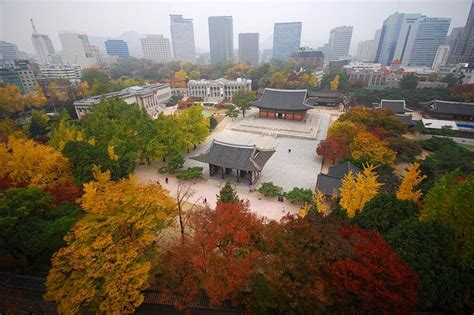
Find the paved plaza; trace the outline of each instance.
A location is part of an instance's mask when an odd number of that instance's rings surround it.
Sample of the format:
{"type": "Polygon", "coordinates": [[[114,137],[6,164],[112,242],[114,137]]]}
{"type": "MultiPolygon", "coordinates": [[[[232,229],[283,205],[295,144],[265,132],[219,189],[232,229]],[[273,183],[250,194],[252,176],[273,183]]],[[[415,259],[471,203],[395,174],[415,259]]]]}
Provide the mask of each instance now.
{"type": "MultiPolygon", "coordinates": [[[[288,191],[295,187],[314,189],[317,177],[321,170],[322,158],[316,155],[317,146],[321,140],[325,139],[330,119],[329,115],[311,110],[308,114],[311,119],[311,124],[300,123],[291,121],[253,118],[254,113],[251,112],[249,117],[230,123],[225,130],[215,132],[202,144],[198,146],[196,150],[191,151],[188,157],[198,155],[208,149],[213,139],[234,144],[254,145],[263,149],[275,149],[275,153],[265,165],[258,181],[251,187],[244,180],[240,184],[254,189],[258,189],[261,183],[270,181],[288,191]],[[259,122],[265,132],[258,133],[254,131],[248,132],[238,128],[247,123],[252,120],[256,130],[259,122]],[[306,135],[299,138],[295,135],[299,132],[304,133],[311,128],[315,129],[311,138],[306,135]],[[294,124],[299,124],[300,130],[294,129],[294,124]],[[288,138],[284,135],[285,130],[289,130],[288,138]]],[[[204,177],[209,179],[208,165],[188,158],[185,163],[185,167],[199,166],[204,167],[204,177]]],[[[236,183],[235,175],[226,175],[226,179],[236,183]]],[[[212,178],[218,180],[220,175],[216,174],[212,178]]]]}
{"type": "Polygon", "coordinates": [[[199,145],[187,155],[184,167],[203,166],[203,179],[194,181],[178,181],[174,176],[159,174],[157,171],[161,163],[150,165],[141,165],[136,169],[135,174],[140,182],[154,182],[159,181],[175,197],[178,183],[191,184],[195,193],[190,202],[202,204],[205,198],[209,206],[214,207],[217,200],[216,196],[225,183],[219,173],[209,177],[209,170],[208,165],[191,159],[189,157],[198,155],[207,150],[214,139],[234,144],[251,144],[263,149],[273,148],[275,152],[266,164],[257,182],[250,186],[247,180],[243,179],[237,183],[235,174],[225,175],[225,180],[231,181],[240,197],[245,200],[249,200],[252,211],[260,216],[279,221],[286,213],[297,213],[300,206],[292,204],[287,201],[281,203],[274,198],[266,198],[256,191],[263,182],[271,182],[282,187],[284,191],[288,191],[295,187],[314,189],[317,177],[321,171],[322,159],[316,153],[317,146],[321,140],[325,139],[330,122],[333,118],[332,113],[322,112],[317,109],[311,109],[305,122],[300,122],[255,118],[255,109],[251,109],[245,118],[241,117],[233,121],[227,117],[222,121],[205,142],[199,145]],[[167,176],[169,180],[168,184],[164,183],[167,176]],[[250,126],[251,130],[244,130],[250,126]]]}

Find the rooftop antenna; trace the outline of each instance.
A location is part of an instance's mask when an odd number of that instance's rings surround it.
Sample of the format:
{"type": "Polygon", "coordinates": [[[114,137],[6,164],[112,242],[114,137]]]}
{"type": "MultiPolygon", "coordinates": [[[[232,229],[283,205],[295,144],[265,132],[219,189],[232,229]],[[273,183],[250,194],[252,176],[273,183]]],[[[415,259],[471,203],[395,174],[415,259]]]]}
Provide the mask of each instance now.
{"type": "Polygon", "coordinates": [[[31,24],[35,35],[36,34],[37,34],[36,28],[35,27],[34,22],[32,18],[30,18],[31,24]]]}

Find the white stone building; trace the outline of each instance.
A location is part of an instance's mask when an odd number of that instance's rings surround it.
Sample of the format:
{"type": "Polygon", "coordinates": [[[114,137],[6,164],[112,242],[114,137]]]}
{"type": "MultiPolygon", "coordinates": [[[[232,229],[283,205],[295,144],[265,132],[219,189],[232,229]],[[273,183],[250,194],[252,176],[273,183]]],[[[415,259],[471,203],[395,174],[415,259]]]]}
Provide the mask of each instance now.
{"type": "Polygon", "coordinates": [[[69,65],[59,65],[52,64],[48,65],[40,65],[40,71],[41,77],[47,79],[66,79],[70,81],[68,82],[75,83],[79,83],[81,78],[81,67],[76,65],[71,66],[69,65]]]}
{"type": "Polygon", "coordinates": [[[147,37],[141,39],[142,48],[143,50],[144,58],[158,63],[170,62],[172,59],[170,40],[166,38],[162,35],[147,35],[147,37]]]}
{"type": "Polygon", "coordinates": [[[66,64],[75,65],[79,65],[83,67],[90,66],[97,63],[97,59],[93,55],[93,53],[86,34],[68,33],[60,33],[59,36],[62,47],[63,48],[62,55],[63,62],[66,64]]]}
{"type": "Polygon", "coordinates": [[[238,78],[235,80],[229,80],[221,78],[216,80],[190,80],[187,85],[188,91],[188,96],[191,97],[201,98],[207,102],[212,102],[216,103],[223,100],[231,100],[235,92],[242,90],[251,90],[251,85],[252,81],[248,79],[242,78],[238,78]]]}
{"type": "MultiPolygon", "coordinates": [[[[166,101],[167,103],[171,95],[171,90],[170,85],[166,84],[157,83],[149,85],[129,87],[120,91],[109,93],[105,95],[105,99],[110,99],[119,98],[125,101],[127,104],[134,105],[146,110],[149,116],[154,119],[158,116],[159,113],[164,111],[166,101]]],[[[76,101],[73,104],[77,115],[80,120],[92,109],[92,107],[100,103],[102,96],[100,95],[76,101]]]]}

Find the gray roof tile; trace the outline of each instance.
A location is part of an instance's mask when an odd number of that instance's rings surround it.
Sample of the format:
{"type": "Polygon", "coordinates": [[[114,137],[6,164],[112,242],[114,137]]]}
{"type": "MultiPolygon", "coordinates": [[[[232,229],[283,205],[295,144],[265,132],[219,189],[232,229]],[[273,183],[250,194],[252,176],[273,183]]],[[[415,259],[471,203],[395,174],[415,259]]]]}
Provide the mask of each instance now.
{"type": "Polygon", "coordinates": [[[259,108],[269,109],[297,111],[306,111],[312,107],[305,103],[306,95],[308,90],[290,90],[272,89],[266,88],[263,93],[262,97],[258,100],[252,103],[253,105],[259,108]]]}

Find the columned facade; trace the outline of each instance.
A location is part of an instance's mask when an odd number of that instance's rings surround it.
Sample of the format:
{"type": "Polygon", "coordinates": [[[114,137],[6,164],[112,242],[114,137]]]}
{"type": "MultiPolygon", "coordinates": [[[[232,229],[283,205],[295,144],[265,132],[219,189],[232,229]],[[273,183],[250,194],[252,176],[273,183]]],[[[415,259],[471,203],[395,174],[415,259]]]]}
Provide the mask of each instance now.
{"type": "Polygon", "coordinates": [[[304,119],[306,112],[302,111],[301,112],[295,111],[282,110],[266,109],[261,108],[259,111],[259,117],[264,118],[280,119],[287,120],[301,121],[304,119]]]}

